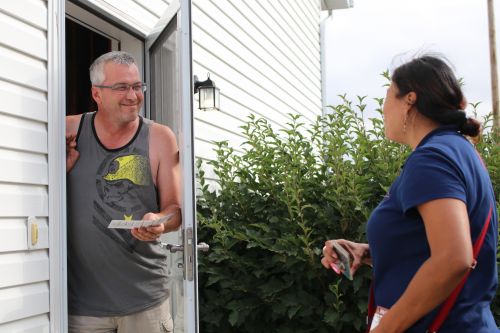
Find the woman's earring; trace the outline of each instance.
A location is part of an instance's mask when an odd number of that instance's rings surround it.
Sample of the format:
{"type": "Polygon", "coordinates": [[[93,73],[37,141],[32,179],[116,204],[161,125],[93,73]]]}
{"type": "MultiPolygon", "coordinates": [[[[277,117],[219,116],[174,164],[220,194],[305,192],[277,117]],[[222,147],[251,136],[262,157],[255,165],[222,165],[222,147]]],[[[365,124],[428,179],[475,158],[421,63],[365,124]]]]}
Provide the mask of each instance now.
{"type": "Polygon", "coordinates": [[[407,114],[405,114],[403,124],[403,134],[406,134],[407,118],[407,114]]]}

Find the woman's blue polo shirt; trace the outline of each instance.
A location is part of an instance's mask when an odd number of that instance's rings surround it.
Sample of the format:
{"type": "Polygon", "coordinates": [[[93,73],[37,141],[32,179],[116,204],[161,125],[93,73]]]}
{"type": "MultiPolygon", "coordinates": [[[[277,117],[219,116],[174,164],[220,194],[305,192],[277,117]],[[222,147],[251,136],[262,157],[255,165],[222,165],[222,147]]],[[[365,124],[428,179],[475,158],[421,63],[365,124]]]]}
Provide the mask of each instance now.
{"type": "MultiPolygon", "coordinates": [[[[373,212],[367,224],[367,233],[373,264],[375,304],[389,309],[400,297],[419,268],[430,255],[424,224],[416,208],[420,204],[440,198],[453,198],[461,200],[466,204],[471,227],[472,242],[476,240],[485,222],[490,206],[495,204],[494,194],[490,178],[473,145],[452,127],[441,127],[426,136],[408,158],[399,176],[391,186],[389,192],[373,212]]],[[[439,332],[444,333],[448,332],[474,333],[499,332],[490,309],[490,304],[495,295],[498,277],[496,259],[498,227],[497,209],[493,206],[493,213],[489,228],[479,255],[476,269],[472,271],[453,308],[439,332]]],[[[407,332],[424,333],[438,312],[439,306],[412,326],[407,332]]]]}

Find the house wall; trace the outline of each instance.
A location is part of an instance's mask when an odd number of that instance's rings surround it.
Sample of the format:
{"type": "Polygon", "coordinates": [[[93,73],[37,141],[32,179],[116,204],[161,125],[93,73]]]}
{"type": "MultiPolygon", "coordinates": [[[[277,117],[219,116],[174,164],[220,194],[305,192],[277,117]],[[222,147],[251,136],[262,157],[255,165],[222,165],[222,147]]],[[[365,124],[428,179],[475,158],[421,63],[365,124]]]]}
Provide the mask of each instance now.
{"type": "MultiPolygon", "coordinates": [[[[246,123],[250,114],[265,118],[277,129],[281,128],[290,120],[289,113],[303,115],[303,121],[312,122],[321,112],[321,74],[320,67],[319,4],[317,0],[256,0],[252,1],[226,0],[209,1],[205,0],[193,0],[192,20],[193,28],[193,73],[204,80],[208,71],[211,78],[221,90],[221,112],[205,112],[198,109],[195,101],[194,117],[195,117],[196,156],[206,161],[215,158],[213,140],[226,140],[237,150],[244,140],[239,127],[246,123]]],[[[206,175],[211,179],[215,178],[208,168],[206,175]]]]}
{"type": "MultiPolygon", "coordinates": [[[[246,123],[250,114],[268,119],[275,128],[282,128],[290,118],[287,114],[302,114],[304,122],[312,122],[321,112],[320,24],[319,2],[315,0],[254,0],[250,1],[232,0],[192,0],[193,73],[201,81],[206,80],[207,72],[221,91],[221,112],[203,112],[197,108],[197,94],[194,101],[195,135],[195,156],[206,161],[215,158],[213,140],[227,140],[237,150],[244,140],[239,127],[246,123]]],[[[126,23],[147,35],[153,28],[171,1],[163,0],[89,0],[98,8],[113,13],[126,23]]],[[[209,180],[216,179],[207,165],[206,174],[209,180]]]]}
{"type": "MultiPolygon", "coordinates": [[[[0,332],[49,332],[49,226],[49,160],[48,151],[50,111],[48,105],[49,59],[48,2],[44,0],[1,1],[0,8],[0,142],[0,332]],[[36,217],[39,230],[39,239],[34,248],[28,248],[28,234],[27,219],[31,216],[36,217]]],[[[251,113],[265,118],[278,129],[290,119],[288,113],[303,115],[306,122],[321,114],[321,90],[319,24],[319,6],[317,0],[255,0],[251,1],[231,0],[193,0],[192,14],[193,24],[193,73],[202,81],[208,72],[221,91],[221,112],[203,112],[194,107],[196,157],[206,160],[214,159],[213,140],[228,140],[231,146],[238,147],[244,141],[239,126],[244,125],[251,113]]],[[[145,36],[152,30],[170,2],[166,0],[89,0],[98,8],[113,14],[145,36]]],[[[215,179],[213,175],[207,170],[208,178],[215,179]]]]}
{"type": "Polygon", "coordinates": [[[0,110],[0,332],[49,332],[49,275],[48,230],[49,226],[48,173],[48,105],[47,101],[48,77],[47,0],[19,0],[15,1],[3,1],[0,6],[0,110]],[[35,216],[38,222],[39,240],[34,249],[28,250],[27,221],[28,216],[35,216]]]}

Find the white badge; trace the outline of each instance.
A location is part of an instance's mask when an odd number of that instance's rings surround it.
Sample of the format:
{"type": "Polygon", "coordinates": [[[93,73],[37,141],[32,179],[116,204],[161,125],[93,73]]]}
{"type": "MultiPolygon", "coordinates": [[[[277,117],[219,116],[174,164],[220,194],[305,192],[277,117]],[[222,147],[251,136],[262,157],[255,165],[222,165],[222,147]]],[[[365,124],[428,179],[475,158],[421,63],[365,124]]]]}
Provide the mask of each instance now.
{"type": "Polygon", "coordinates": [[[370,331],[374,330],[379,324],[381,319],[385,314],[388,310],[388,309],[378,306],[377,307],[375,313],[370,326],[370,331]]]}

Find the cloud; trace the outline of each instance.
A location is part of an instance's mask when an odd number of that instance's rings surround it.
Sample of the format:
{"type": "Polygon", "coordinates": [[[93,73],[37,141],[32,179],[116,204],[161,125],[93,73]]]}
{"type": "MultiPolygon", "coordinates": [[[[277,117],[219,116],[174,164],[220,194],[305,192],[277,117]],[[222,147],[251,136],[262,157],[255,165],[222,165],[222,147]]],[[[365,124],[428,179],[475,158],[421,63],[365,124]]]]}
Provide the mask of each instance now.
{"type": "MultiPolygon", "coordinates": [[[[346,93],[351,96],[360,95],[367,95],[371,98],[385,96],[385,89],[380,86],[386,82],[378,75],[402,54],[408,55],[425,50],[443,53],[455,66],[457,76],[463,77],[466,83],[464,91],[469,101],[473,102],[482,101],[479,111],[482,115],[491,111],[491,95],[489,59],[487,15],[486,3],[475,0],[423,0],[419,1],[401,0],[356,0],[353,9],[334,11],[332,17],[325,21],[326,74],[327,102],[331,104],[339,103],[338,94],[346,93]]],[[[495,8],[496,16],[500,20],[499,8],[495,8]]]]}

